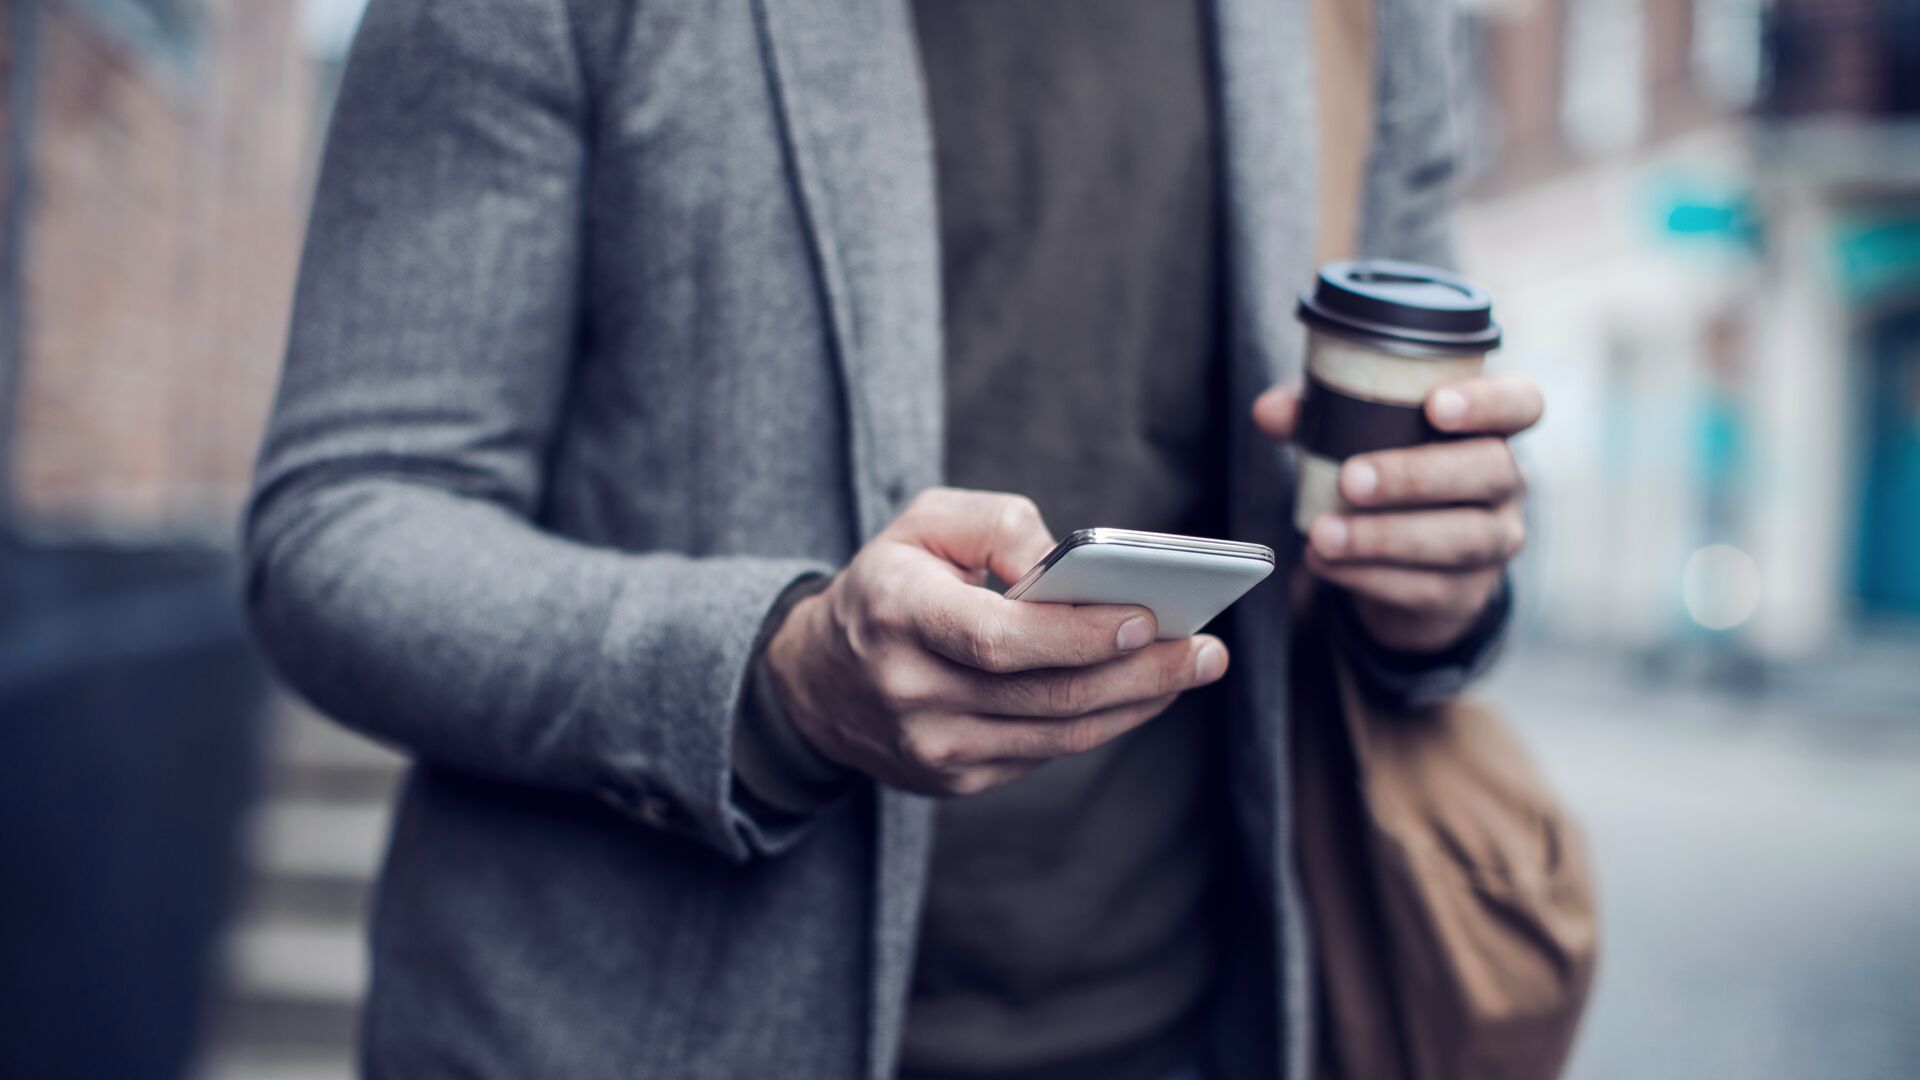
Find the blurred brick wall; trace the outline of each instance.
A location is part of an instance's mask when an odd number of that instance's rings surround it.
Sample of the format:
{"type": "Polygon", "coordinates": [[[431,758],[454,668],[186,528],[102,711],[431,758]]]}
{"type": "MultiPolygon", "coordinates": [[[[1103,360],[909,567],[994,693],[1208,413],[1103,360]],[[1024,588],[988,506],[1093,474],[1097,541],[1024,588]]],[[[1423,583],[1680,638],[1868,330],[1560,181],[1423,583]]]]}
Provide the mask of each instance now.
{"type": "MultiPolygon", "coordinates": [[[[1587,159],[1567,143],[1563,111],[1567,100],[1569,34],[1573,8],[1588,0],[1477,0],[1482,30],[1479,79],[1491,111],[1498,143],[1491,168],[1473,179],[1469,195],[1496,198],[1539,181],[1564,175],[1587,164],[1587,159]]],[[[1617,94],[1643,96],[1648,109],[1648,129],[1643,137],[1649,142],[1723,122],[1724,112],[1709,107],[1695,88],[1691,64],[1695,10],[1692,0],[1631,0],[1641,6],[1644,55],[1639,84],[1619,83],[1617,94]]]]}
{"type": "MultiPolygon", "coordinates": [[[[309,186],[307,176],[316,114],[316,71],[299,46],[297,0],[206,0],[203,23],[178,54],[142,45],[73,5],[52,3],[45,23],[35,164],[36,202],[27,237],[25,354],[12,483],[24,526],[30,530],[139,538],[196,535],[230,539],[279,361],[309,186]]],[[[13,0],[0,0],[1,26],[13,0]]]]}

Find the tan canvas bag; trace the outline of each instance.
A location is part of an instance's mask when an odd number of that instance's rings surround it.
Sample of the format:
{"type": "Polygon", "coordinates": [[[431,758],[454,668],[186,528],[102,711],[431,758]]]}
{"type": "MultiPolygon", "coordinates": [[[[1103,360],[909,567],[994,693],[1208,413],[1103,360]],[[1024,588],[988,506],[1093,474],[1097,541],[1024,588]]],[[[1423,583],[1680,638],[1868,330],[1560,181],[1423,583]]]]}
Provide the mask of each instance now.
{"type": "MultiPolygon", "coordinates": [[[[1310,603],[1304,578],[1296,582],[1298,621],[1294,661],[1294,771],[1299,861],[1315,930],[1321,979],[1316,1074],[1327,1080],[1547,1080],[1563,1069],[1594,974],[1598,930],[1593,878],[1580,833],[1496,713],[1466,700],[1426,710],[1394,709],[1365,690],[1338,655],[1330,622],[1310,603]]],[[[1351,254],[1372,113],[1372,17],[1368,0],[1314,0],[1323,148],[1321,253],[1324,261],[1351,254]]]]}
{"type": "Polygon", "coordinates": [[[1598,937],[1594,884],[1582,836],[1495,711],[1467,699],[1428,709],[1392,708],[1369,694],[1339,659],[1326,621],[1309,612],[1296,639],[1294,772],[1300,866],[1316,931],[1323,1007],[1316,1058],[1322,1078],[1352,1080],[1530,1080],[1557,1077],[1566,1061],[1594,973],[1598,937]]]}

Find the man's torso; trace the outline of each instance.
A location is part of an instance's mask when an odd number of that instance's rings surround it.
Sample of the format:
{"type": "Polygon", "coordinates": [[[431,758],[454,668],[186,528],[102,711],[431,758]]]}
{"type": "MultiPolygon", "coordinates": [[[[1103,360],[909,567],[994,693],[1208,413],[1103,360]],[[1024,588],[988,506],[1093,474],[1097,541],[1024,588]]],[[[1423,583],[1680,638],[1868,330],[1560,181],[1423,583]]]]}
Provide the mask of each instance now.
{"type": "MultiPolygon", "coordinates": [[[[946,473],[950,484],[1031,496],[1058,533],[1096,525],[1219,536],[1226,516],[1214,131],[1204,5],[1196,0],[1090,0],[1036,4],[1018,0],[919,0],[914,10],[935,138],[945,320],[946,473]]],[[[1186,1050],[1213,974],[1215,944],[1209,908],[1223,821],[1213,778],[1220,693],[1189,694],[1159,719],[1093,751],[1051,763],[1018,782],[940,806],[902,1058],[907,1076],[1157,1077],[1186,1050]]]]}
{"type": "MultiPolygon", "coordinates": [[[[575,317],[576,359],[534,515],[549,533],[601,552],[678,552],[701,559],[793,555],[836,566],[942,472],[939,265],[931,147],[907,4],[890,0],[762,0],[669,5],[582,0],[488,0],[472,13],[395,0],[369,10],[368,25],[409,18],[384,39],[407,48],[349,64],[347,92],[412,99],[430,82],[512,85],[539,71],[541,83],[579,82],[590,108],[541,120],[581,127],[591,162],[583,187],[577,311],[552,311],[558,329],[575,317]]],[[[826,813],[790,852],[740,865],[588,800],[477,780],[446,768],[422,767],[408,787],[377,903],[365,1046],[371,1074],[413,1075],[459,1064],[478,1076],[881,1075],[901,1024],[932,815],[921,801],[889,791],[860,796],[826,813]]],[[[1304,5],[1214,0],[1229,273],[1228,395],[1237,404],[1298,368],[1289,295],[1311,267],[1312,167],[1304,5]]],[[[1229,717],[1231,781],[1255,901],[1283,938],[1297,931],[1298,901],[1286,879],[1282,664],[1269,658],[1229,717]]],[[[1228,531],[1291,552],[1284,528],[1285,461],[1232,414],[1228,531]]],[[[1374,252],[1422,258],[1417,193],[1405,188],[1427,154],[1422,111],[1403,100],[1382,107],[1405,120],[1387,154],[1375,154],[1378,199],[1367,215],[1406,240],[1374,252]]],[[[1305,1034],[1305,964],[1285,942],[1267,951],[1282,979],[1241,1028],[1270,1045],[1305,1034]]],[[[459,275],[434,287],[495,289],[520,223],[509,206],[499,234],[444,237],[459,275]]],[[[1283,655],[1284,618],[1238,617],[1236,647],[1283,655]]],[[[423,141],[512,140],[524,132],[418,132],[423,141]]],[[[361,176],[334,203],[381,200],[379,177],[361,176]]],[[[1437,36],[1403,25],[1399,55],[1437,36]]],[[[658,602],[698,606],[691,591],[658,602]]]]}

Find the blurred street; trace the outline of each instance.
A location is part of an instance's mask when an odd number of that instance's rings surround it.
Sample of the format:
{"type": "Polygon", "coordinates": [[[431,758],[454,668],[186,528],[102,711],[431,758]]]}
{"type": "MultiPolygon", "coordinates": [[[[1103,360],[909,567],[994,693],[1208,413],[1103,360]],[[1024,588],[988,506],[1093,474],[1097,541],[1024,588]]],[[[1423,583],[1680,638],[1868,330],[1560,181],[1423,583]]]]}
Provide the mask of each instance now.
{"type": "MultiPolygon", "coordinates": [[[[1600,975],[1569,1074],[1575,1080],[1920,1078],[1920,71],[1920,4],[1838,4],[1823,0],[1480,0],[1466,4],[1453,41],[1458,162],[1440,162],[1460,191],[1460,267],[1495,295],[1505,341],[1489,369],[1533,379],[1549,401],[1545,422],[1514,444],[1529,477],[1527,550],[1513,571],[1522,609],[1508,654],[1478,694],[1499,703],[1588,831],[1604,905],[1600,975]]],[[[368,972],[365,923],[404,761],[272,691],[240,617],[239,521],[275,380],[323,135],[365,0],[0,0],[0,719],[0,865],[30,867],[0,901],[0,1004],[15,1022],[0,1050],[0,1079],[345,1080],[368,972]]]]}
{"type": "Polygon", "coordinates": [[[1588,657],[1524,652],[1506,657],[1484,692],[1503,706],[1587,829],[1602,884],[1604,924],[1600,975],[1570,1075],[1573,1079],[1733,1077],[1767,1080],[1820,1076],[1867,1080],[1911,1077],[1920,1056],[1920,941],[1913,931],[1920,870],[1920,684],[1889,655],[1862,665],[1861,680],[1904,678],[1907,702],[1886,691],[1851,709],[1840,695],[1800,704],[1792,691],[1753,702],[1697,689],[1655,688],[1637,680],[1628,666],[1588,657]]]}

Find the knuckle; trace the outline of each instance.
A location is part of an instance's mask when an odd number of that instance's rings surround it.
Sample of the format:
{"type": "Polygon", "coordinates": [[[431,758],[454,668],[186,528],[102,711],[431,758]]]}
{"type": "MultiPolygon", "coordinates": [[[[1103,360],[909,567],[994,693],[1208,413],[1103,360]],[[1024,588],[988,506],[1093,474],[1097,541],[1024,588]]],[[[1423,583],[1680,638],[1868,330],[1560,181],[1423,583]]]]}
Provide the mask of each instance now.
{"type": "Polygon", "coordinates": [[[1045,715],[1052,690],[1049,683],[1049,672],[1010,672],[1000,676],[994,682],[1001,696],[997,698],[998,710],[1010,715],[1045,715]]]}
{"type": "Polygon", "coordinates": [[[1067,669],[1052,674],[1044,680],[1044,709],[1049,716],[1076,716],[1086,711],[1089,693],[1084,676],[1077,669],[1067,669]]]}
{"type": "Polygon", "coordinates": [[[1511,446],[1505,439],[1496,441],[1497,454],[1504,473],[1510,484],[1519,484],[1524,479],[1517,458],[1511,446]]]}
{"type": "Polygon", "coordinates": [[[1195,652],[1191,650],[1174,651],[1169,649],[1169,654],[1160,667],[1150,691],[1156,699],[1176,694],[1189,688],[1195,678],[1195,652]]]}
{"type": "Polygon", "coordinates": [[[935,487],[922,490],[911,499],[907,506],[905,514],[923,513],[932,508],[936,508],[953,496],[953,489],[945,487],[935,487]]]}
{"type": "Polygon", "coordinates": [[[960,749],[955,739],[937,728],[929,725],[921,725],[905,729],[902,734],[902,757],[928,770],[945,771],[953,769],[960,761],[960,749]]]}
{"type": "Polygon", "coordinates": [[[1118,627],[1112,620],[1082,617],[1077,614],[1074,621],[1062,624],[1058,633],[1050,635],[1054,647],[1058,649],[1066,662],[1088,665],[1099,663],[1115,656],[1115,640],[1118,627]]]}
{"type": "Polygon", "coordinates": [[[1379,518],[1363,514],[1347,515],[1348,534],[1346,552],[1347,557],[1364,559],[1379,556],[1386,541],[1384,535],[1385,530],[1379,518]]]}
{"type": "Polygon", "coordinates": [[[1528,530],[1524,519],[1517,514],[1508,517],[1505,532],[1505,548],[1504,555],[1509,558],[1516,556],[1524,550],[1528,539],[1528,530]]]}
{"type": "Polygon", "coordinates": [[[1466,587],[1463,582],[1450,576],[1436,576],[1428,584],[1424,604],[1431,610],[1445,610],[1454,606],[1459,602],[1466,587]]]}
{"type": "Polygon", "coordinates": [[[1027,496],[1010,494],[999,497],[996,525],[1000,535],[1009,538],[1023,535],[1039,527],[1042,519],[1037,504],[1027,496]]]}
{"type": "Polygon", "coordinates": [[[897,635],[908,627],[911,621],[911,611],[904,598],[907,594],[901,590],[889,587],[882,587],[867,590],[860,599],[860,612],[862,621],[874,629],[890,635],[897,635]]]}
{"type": "Polygon", "coordinates": [[[979,794],[996,786],[996,779],[992,773],[984,769],[964,769],[954,771],[945,775],[942,780],[941,789],[950,796],[962,797],[979,794]]]}
{"type": "Polygon", "coordinates": [[[883,702],[896,709],[908,708],[925,703],[929,696],[928,680],[924,674],[908,664],[896,661],[882,665],[875,680],[877,689],[883,702]]]}
{"type": "Polygon", "coordinates": [[[1417,499],[1426,497],[1428,486],[1425,470],[1421,468],[1417,457],[1409,453],[1382,454],[1375,462],[1375,467],[1378,471],[1381,494],[1389,498],[1406,499],[1417,499]]]}
{"type": "Polygon", "coordinates": [[[1056,734],[1052,729],[1042,725],[1037,725],[1030,730],[1025,730],[1016,738],[1011,741],[1011,755],[1021,759],[1043,761],[1060,755],[1061,751],[1056,734]]]}
{"type": "Polygon", "coordinates": [[[1068,756],[1081,754],[1096,748],[1104,741],[1100,728],[1092,722],[1082,720],[1063,723],[1059,727],[1054,740],[1060,756],[1068,756]]]}
{"type": "Polygon", "coordinates": [[[1507,557],[1506,545],[1503,530],[1497,527],[1488,530],[1478,542],[1471,566],[1485,566],[1499,563],[1507,557]]]}
{"type": "Polygon", "coordinates": [[[828,610],[832,625],[855,656],[869,662],[882,651],[885,636],[868,597],[842,595],[835,598],[828,610]]]}
{"type": "Polygon", "coordinates": [[[1408,581],[1404,589],[1405,600],[1408,606],[1417,610],[1432,611],[1445,608],[1451,598],[1451,584],[1438,574],[1417,574],[1408,581]]]}
{"type": "Polygon", "coordinates": [[[893,734],[894,756],[903,761],[922,767],[928,765],[925,738],[922,728],[908,724],[903,724],[893,734]]]}
{"type": "Polygon", "coordinates": [[[1013,525],[1025,525],[1040,519],[1040,513],[1036,502],[1028,496],[1017,494],[1003,496],[1002,509],[1003,521],[1013,525]]]}
{"type": "Polygon", "coordinates": [[[1489,472],[1491,486],[1495,494],[1507,494],[1518,490],[1524,482],[1517,461],[1510,447],[1504,440],[1497,440],[1492,443],[1490,451],[1493,460],[1489,472]]]}
{"type": "Polygon", "coordinates": [[[1522,376],[1512,374],[1509,378],[1515,390],[1515,395],[1523,413],[1535,422],[1544,414],[1545,405],[1544,394],[1537,382],[1522,376]]]}
{"type": "Polygon", "coordinates": [[[907,620],[912,626],[903,628],[913,635],[916,641],[922,643],[937,643],[955,641],[970,645],[973,629],[961,612],[943,605],[935,605],[917,611],[907,620]]]}
{"type": "Polygon", "coordinates": [[[1507,553],[1507,531],[1498,519],[1491,519],[1475,530],[1471,553],[1473,562],[1480,564],[1496,562],[1505,557],[1507,553]]]}
{"type": "Polygon", "coordinates": [[[969,663],[979,670],[999,674],[1011,671],[1009,629],[1001,619],[991,618],[976,622],[966,633],[966,645],[969,663]]]}
{"type": "Polygon", "coordinates": [[[876,626],[896,628],[909,622],[913,610],[907,599],[915,594],[911,586],[911,574],[896,561],[887,557],[877,557],[873,552],[864,552],[857,556],[846,578],[848,598],[856,614],[862,619],[876,626]]]}

